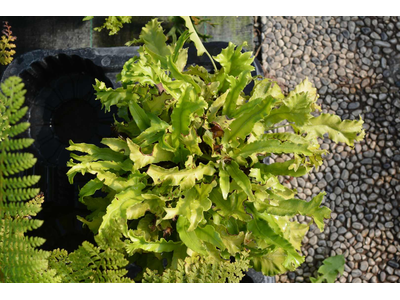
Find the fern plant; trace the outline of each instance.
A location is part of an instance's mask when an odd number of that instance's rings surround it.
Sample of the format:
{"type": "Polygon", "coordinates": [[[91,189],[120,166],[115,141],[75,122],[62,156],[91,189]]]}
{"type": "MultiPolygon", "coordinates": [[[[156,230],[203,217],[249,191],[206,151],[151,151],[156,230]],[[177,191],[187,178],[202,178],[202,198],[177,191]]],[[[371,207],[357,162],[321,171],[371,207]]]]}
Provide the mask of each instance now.
{"type": "Polygon", "coordinates": [[[154,271],[147,268],[143,276],[142,282],[147,283],[239,283],[244,276],[244,272],[248,270],[249,266],[248,260],[241,258],[232,263],[228,261],[223,262],[215,260],[211,257],[206,257],[195,256],[191,257],[187,257],[184,261],[180,259],[178,260],[177,269],[167,269],[162,274],[158,274],[158,270],[154,271]]]}
{"type": "MultiPolygon", "coordinates": [[[[124,24],[131,23],[132,17],[130,16],[108,16],[110,17],[106,17],[104,22],[102,26],[96,27],[93,29],[99,32],[100,32],[104,29],[108,30],[110,36],[116,34],[122,29],[124,24]]],[[[88,16],[84,18],[83,17],[83,21],[88,21],[93,19],[93,16],[88,16]]]]}
{"type": "Polygon", "coordinates": [[[211,73],[201,66],[186,66],[188,51],[183,46],[189,38],[195,42],[199,54],[207,53],[192,25],[175,43],[168,45],[160,23],[154,18],[143,28],[138,41],[142,43],[138,56],[128,60],[118,78],[123,87],[113,89],[98,80],[94,86],[97,98],[108,112],[113,104],[118,107],[119,120],[114,124],[121,136],[102,139],[103,147],[82,143],[76,144],[71,141],[68,149],[72,151],[67,174],[71,183],[77,173],[95,175],[79,192],[80,200],[93,212],[85,218],[79,217],[98,237],[102,237],[113,222],[118,221],[122,244],[118,250],[131,261],[162,272],[165,261],[168,269],[179,270],[179,260],[198,255],[206,260],[210,257],[222,263],[248,250],[246,259],[251,267],[269,276],[296,269],[305,259],[300,253],[301,242],[309,227],[291,219],[296,215],[310,216],[321,231],[324,227],[324,219],[331,217],[329,208],[321,206],[325,192],[318,194],[309,202],[295,198],[296,192],[282,185],[278,176],[302,176],[323,163],[323,156],[328,151],[320,149],[318,140],[327,134],[335,142],[343,142],[350,146],[363,138],[362,120],[341,120],[339,116],[317,113],[321,110],[317,103],[318,94],[309,81],[305,80],[286,96],[271,79],[262,79],[251,75],[253,59],[250,52],[241,52],[244,45],[237,47],[232,43],[218,55],[212,58],[221,65],[211,73]],[[263,163],[272,153],[293,155],[291,160],[269,164],[263,163]],[[286,120],[291,132],[276,133],[279,123],[286,120]],[[255,84],[250,96],[244,93],[244,89],[250,82],[255,84]]]}
{"type": "Polygon", "coordinates": [[[18,121],[27,113],[27,107],[23,107],[25,90],[19,77],[11,77],[1,84],[0,101],[0,271],[1,280],[7,282],[50,282],[54,279],[55,271],[49,270],[47,259],[51,253],[34,249],[44,243],[43,239],[36,237],[28,237],[24,235],[27,231],[38,228],[43,222],[31,218],[39,212],[43,199],[40,195],[31,201],[27,201],[38,195],[39,190],[31,187],[39,181],[40,176],[20,176],[20,173],[32,167],[36,161],[32,154],[20,152],[33,143],[32,139],[16,138],[19,134],[28,129],[30,123],[18,121]]]}
{"type": "Polygon", "coordinates": [[[0,64],[5,65],[7,65],[11,63],[13,59],[13,55],[16,53],[14,49],[17,46],[13,43],[16,39],[16,37],[12,35],[11,26],[7,23],[9,22],[5,21],[3,26],[4,26],[0,42],[0,64]]]}
{"type": "Polygon", "coordinates": [[[55,249],[49,258],[49,264],[50,268],[54,269],[59,277],[62,283],[103,283],[107,282],[111,283],[132,282],[129,278],[123,276],[128,272],[125,267],[128,263],[124,256],[112,249],[108,248],[104,250],[86,241],[75,251],[69,254],[66,250],[55,249]]]}
{"type": "MultiPolygon", "coordinates": [[[[21,79],[17,77],[10,77],[1,85],[0,100],[0,282],[132,282],[123,276],[127,273],[125,266],[129,263],[118,250],[117,235],[105,232],[103,238],[107,239],[107,245],[113,245],[113,250],[98,238],[98,244],[104,246],[103,248],[95,246],[85,241],[80,248],[69,254],[64,250],[45,251],[36,249],[46,240],[38,237],[26,237],[25,232],[41,227],[42,221],[33,218],[41,209],[44,198],[43,194],[39,194],[39,189],[33,187],[41,177],[33,175],[21,176],[21,172],[26,171],[37,162],[31,153],[21,152],[33,143],[32,139],[18,138],[18,135],[28,129],[29,123],[20,121],[27,111],[27,107],[23,107],[25,91],[21,79]]],[[[110,226],[110,230],[115,230],[115,227],[110,226]]]]}

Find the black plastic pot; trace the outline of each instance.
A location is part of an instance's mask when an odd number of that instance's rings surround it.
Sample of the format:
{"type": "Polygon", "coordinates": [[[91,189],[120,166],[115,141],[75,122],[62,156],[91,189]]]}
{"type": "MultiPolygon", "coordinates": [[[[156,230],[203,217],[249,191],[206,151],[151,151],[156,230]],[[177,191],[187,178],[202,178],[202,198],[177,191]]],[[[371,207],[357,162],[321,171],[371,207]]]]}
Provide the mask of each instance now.
{"type": "MultiPolygon", "coordinates": [[[[133,56],[138,56],[138,47],[113,47],[107,48],[64,49],[58,50],[35,50],[22,55],[16,59],[8,66],[3,75],[2,80],[14,75],[22,77],[26,90],[26,104],[29,108],[28,113],[25,119],[32,125],[25,135],[36,140],[29,150],[37,157],[38,161],[33,170],[34,174],[42,175],[39,186],[45,195],[45,202],[39,218],[46,221],[34,234],[46,238],[45,249],[63,248],[73,252],[84,240],[93,240],[93,234],[82,227],[82,223],[76,219],[76,215],[86,216],[89,212],[78,200],[78,187],[82,186],[89,179],[77,176],[74,185],[69,184],[66,174],[68,169],[66,166],[70,153],[65,149],[68,145],[68,141],[83,142],[100,145],[101,138],[115,136],[112,130],[113,116],[116,110],[106,113],[102,110],[100,102],[95,100],[93,85],[96,78],[106,83],[108,87],[117,88],[120,84],[115,81],[116,76],[122,69],[125,62],[133,56]]],[[[205,55],[198,58],[195,47],[191,46],[188,53],[188,65],[196,64],[201,65],[211,72],[213,68],[209,58],[205,55]]],[[[213,42],[204,44],[211,55],[217,55],[229,44],[224,42],[213,42]]],[[[263,74],[261,66],[255,59],[253,76],[263,74]]],[[[245,90],[248,94],[253,87],[249,86],[245,90]]],[[[260,282],[258,278],[252,282],[260,282]]]]}

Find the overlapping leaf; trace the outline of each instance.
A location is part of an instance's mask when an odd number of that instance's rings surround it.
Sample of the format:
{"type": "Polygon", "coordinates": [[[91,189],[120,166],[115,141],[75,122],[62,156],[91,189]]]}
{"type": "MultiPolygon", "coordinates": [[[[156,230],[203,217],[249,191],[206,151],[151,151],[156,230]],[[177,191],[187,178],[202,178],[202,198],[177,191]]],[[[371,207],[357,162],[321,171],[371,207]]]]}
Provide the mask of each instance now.
{"type": "Polygon", "coordinates": [[[325,114],[321,114],[320,116],[316,117],[310,119],[308,124],[303,125],[299,128],[302,133],[307,133],[307,139],[312,139],[318,137],[323,137],[327,133],[330,139],[337,143],[341,142],[345,143],[350,146],[354,146],[354,141],[359,141],[363,139],[365,134],[363,127],[363,120],[346,120],[342,121],[340,117],[335,115],[325,114]]]}
{"type": "Polygon", "coordinates": [[[152,178],[155,185],[160,184],[164,182],[172,186],[181,186],[181,189],[184,190],[192,188],[196,182],[202,179],[204,175],[210,176],[214,174],[215,170],[211,163],[206,165],[200,163],[196,168],[187,170],[180,170],[176,167],[171,169],[165,169],[159,166],[151,165],[147,172],[148,175],[152,178]]]}
{"type": "Polygon", "coordinates": [[[187,191],[183,193],[182,197],[179,200],[175,208],[164,208],[167,213],[164,219],[171,219],[177,215],[181,215],[186,217],[190,224],[188,231],[192,231],[195,230],[201,220],[203,220],[203,215],[204,211],[208,211],[211,207],[212,203],[208,197],[213,188],[217,185],[215,181],[210,184],[202,184],[196,185],[187,191]]]}
{"type": "Polygon", "coordinates": [[[265,212],[271,214],[281,216],[293,216],[297,214],[311,216],[314,220],[314,221],[320,230],[323,231],[324,227],[324,218],[330,218],[330,209],[326,207],[320,207],[323,197],[327,193],[322,192],[316,196],[309,202],[302,200],[296,199],[292,199],[281,201],[280,200],[277,206],[269,206],[265,208],[265,212]]]}
{"type": "Polygon", "coordinates": [[[336,279],[339,274],[342,275],[344,271],[344,268],[345,260],[343,255],[339,255],[331,257],[330,257],[324,260],[322,265],[318,270],[319,275],[317,279],[312,277],[310,278],[312,283],[321,283],[325,281],[328,283],[334,283],[336,279]]]}

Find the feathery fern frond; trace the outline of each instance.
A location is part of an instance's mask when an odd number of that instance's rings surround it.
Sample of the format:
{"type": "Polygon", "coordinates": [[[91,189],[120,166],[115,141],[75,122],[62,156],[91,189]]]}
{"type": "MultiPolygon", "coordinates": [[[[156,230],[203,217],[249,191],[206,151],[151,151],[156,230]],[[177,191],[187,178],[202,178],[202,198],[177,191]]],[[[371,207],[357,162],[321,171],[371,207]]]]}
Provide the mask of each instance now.
{"type": "Polygon", "coordinates": [[[234,262],[226,261],[218,261],[210,256],[206,257],[195,256],[191,257],[187,257],[184,261],[180,259],[178,260],[177,269],[168,269],[163,272],[163,274],[157,274],[159,272],[148,269],[146,271],[143,275],[143,282],[146,283],[239,283],[244,276],[244,272],[248,270],[249,266],[249,261],[241,257],[234,262]]]}
{"type": "MultiPolygon", "coordinates": [[[[101,29],[105,29],[109,31],[109,35],[114,35],[118,33],[123,26],[123,25],[127,23],[131,23],[132,17],[130,16],[110,16],[105,19],[103,26],[96,27],[93,29],[99,32],[103,30],[101,29]]],[[[90,20],[89,18],[85,18],[84,20],[90,20]]]]}
{"type": "Polygon", "coordinates": [[[90,283],[99,283],[110,282],[114,283],[121,282],[132,282],[129,278],[123,277],[127,272],[127,270],[123,268],[129,263],[122,254],[112,249],[101,250],[100,248],[93,245],[86,240],[77,250],[69,254],[64,250],[57,249],[53,251],[49,259],[50,268],[54,269],[61,278],[62,282],[75,283],[83,282],[90,283]]]}
{"type": "Polygon", "coordinates": [[[16,53],[14,49],[17,46],[13,43],[16,39],[16,37],[12,36],[11,26],[10,25],[9,26],[7,21],[5,21],[3,27],[4,25],[4,28],[2,32],[4,34],[1,36],[0,45],[0,64],[5,65],[7,65],[12,62],[13,58],[12,56],[16,53]]]}
{"type": "Polygon", "coordinates": [[[34,249],[44,243],[44,239],[36,237],[24,237],[25,232],[41,227],[42,221],[32,219],[40,210],[44,200],[43,195],[37,195],[39,190],[31,187],[39,181],[40,176],[18,176],[19,172],[27,170],[35,164],[36,160],[32,154],[17,152],[26,148],[31,144],[31,140],[15,138],[29,127],[29,123],[18,123],[27,111],[26,107],[22,108],[25,92],[21,79],[17,77],[10,77],[1,85],[0,100],[0,258],[1,282],[49,282],[60,281],[53,270],[49,270],[47,260],[50,254],[46,251],[34,249]],[[36,197],[32,201],[25,201],[36,197]]]}

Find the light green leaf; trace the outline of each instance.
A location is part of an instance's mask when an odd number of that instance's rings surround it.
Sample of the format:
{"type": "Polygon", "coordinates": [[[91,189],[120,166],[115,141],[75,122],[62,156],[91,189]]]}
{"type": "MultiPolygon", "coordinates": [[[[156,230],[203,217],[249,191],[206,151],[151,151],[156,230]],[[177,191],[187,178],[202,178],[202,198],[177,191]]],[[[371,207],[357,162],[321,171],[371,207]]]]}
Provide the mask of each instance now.
{"type": "Polygon", "coordinates": [[[177,64],[179,70],[182,71],[185,66],[186,66],[187,60],[187,50],[189,49],[182,49],[186,41],[190,38],[190,34],[188,30],[187,30],[181,34],[176,43],[173,52],[172,57],[172,61],[177,64]]]}
{"type": "Polygon", "coordinates": [[[203,244],[196,234],[195,231],[188,231],[190,224],[186,217],[182,216],[179,216],[177,221],[176,228],[180,238],[185,245],[193,251],[198,253],[202,255],[207,255],[207,251],[203,244]]]}
{"type": "Polygon", "coordinates": [[[271,111],[271,109],[276,100],[269,96],[263,100],[257,101],[257,100],[250,102],[246,103],[240,107],[238,115],[235,115],[235,120],[231,123],[230,127],[230,131],[225,131],[224,135],[222,139],[222,143],[227,144],[232,141],[235,142],[238,138],[245,139],[248,134],[252,131],[255,124],[259,121],[265,118],[271,111]],[[258,103],[255,106],[254,103],[258,103]],[[246,108],[249,107],[249,109],[246,108]]]}
{"type": "Polygon", "coordinates": [[[190,38],[194,43],[196,47],[198,56],[202,56],[205,52],[207,54],[211,61],[214,67],[215,72],[217,69],[213,60],[213,59],[204,46],[199,37],[193,25],[189,16],[181,16],[181,18],[183,18],[185,22],[186,27],[189,31],[190,35],[190,38]]]}
{"type": "Polygon", "coordinates": [[[176,149],[179,144],[179,139],[181,135],[188,135],[191,119],[191,115],[197,111],[203,109],[207,107],[207,103],[202,99],[197,97],[193,90],[193,87],[189,85],[186,85],[183,92],[176,105],[171,115],[172,127],[172,140],[176,149]]]}
{"type": "Polygon", "coordinates": [[[265,99],[267,96],[271,96],[275,99],[276,99],[280,100],[284,98],[284,96],[278,84],[270,79],[265,78],[265,79],[259,81],[255,81],[255,85],[252,91],[251,96],[249,100],[249,102],[259,98],[265,99]]]}
{"type": "Polygon", "coordinates": [[[160,253],[167,252],[171,252],[178,249],[182,246],[182,242],[166,241],[163,237],[158,241],[147,241],[141,236],[136,236],[131,229],[128,233],[129,240],[130,238],[131,243],[127,243],[126,247],[127,253],[131,255],[135,253],[139,249],[151,252],[160,253]]]}
{"type": "Polygon", "coordinates": [[[99,235],[102,235],[102,230],[106,230],[115,219],[120,219],[124,221],[122,230],[124,235],[127,235],[128,227],[126,222],[127,220],[127,210],[132,206],[136,204],[140,203],[144,200],[141,196],[139,191],[133,188],[129,188],[124,190],[117,194],[115,196],[111,203],[107,208],[107,212],[103,217],[103,221],[99,229],[99,235]]]}
{"type": "Polygon", "coordinates": [[[245,158],[253,154],[259,154],[264,155],[267,153],[272,153],[276,154],[285,153],[292,153],[303,154],[309,156],[315,155],[314,152],[308,149],[309,144],[298,144],[290,142],[281,142],[278,140],[260,140],[247,144],[236,152],[235,151],[234,157],[241,157],[245,158]]]}
{"type": "MultiPolygon", "coordinates": [[[[78,173],[85,175],[86,173],[95,174],[102,174],[103,179],[98,179],[102,180],[108,176],[106,175],[113,174],[105,170],[110,170],[119,171],[121,170],[128,171],[132,169],[132,162],[128,163],[127,161],[122,162],[100,161],[91,162],[75,163],[70,160],[67,164],[67,166],[72,167],[68,170],[67,175],[71,184],[73,183],[74,176],[78,173]]],[[[71,156],[75,158],[75,155],[71,154],[71,156]]],[[[112,176],[114,175],[109,175],[112,176]]]]}
{"type": "Polygon", "coordinates": [[[136,144],[141,146],[139,147],[145,147],[155,143],[156,142],[160,139],[161,139],[167,128],[168,128],[169,124],[154,116],[150,116],[150,118],[151,126],[144,131],[138,136],[131,140],[136,144]]]}
{"type": "Polygon", "coordinates": [[[334,283],[336,279],[339,274],[342,275],[344,271],[344,268],[345,260],[343,255],[339,255],[331,257],[330,257],[326,259],[323,261],[323,265],[318,269],[318,274],[322,274],[316,278],[311,277],[310,279],[312,283],[322,283],[325,281],[328,283],[334,283]]]}
{"type": "Polygon", "coordinates": [[[232,178],[235,183],[245,192],[251,201],[255,201],[254,196],[251,187],[251,185],[249,177],[240,169],[238,164],[234,161],[229,162],[231,163],[225,165],[225,169],[232,178]]]}
{"type": "MultiPolygon", "coordinates": [[[[261,135],[261,139],[264,140],[269,140],[274,139],[282,141],[287,141],[299,144],[310,144],[310,140],[308,140],[304,137],[298,134],[293,133],[289,132],[279,132],[277,133],[268,133],[261,135]]],[[[319,144],[318,147],[319,149],[319,144]]]]}
{"type": "Polygon", "coordinates": [[[102,214],[101,216],[95,217],[91,219],[91,221],[88,220],[80,216],[77,216],[77,219],[87,226],[94,234],[98,233],[98,230],[101,225],[102,221],[102,214]]]}
{"type": "Polygon", "coordinates": [[[197,95],[201,92],[201,87],[197,84],[192,76],[185,74],[183,74],[174,62],[173,62],[171,57],[167,58],[168,69],[171,73],[171,77],[175,79],[170,81],[165,85],[167,86],[172,85],[176,85],[177,82],[180,82],[181,84],[185,83],[189,83],[194,89],[197,95]]]}
{"type": "Polygon", "coordinates": [[[162,210],[165,206],[165,202],[159,199],[148,199],[150,200],[145,200],[142,202],[134,205],[128,208],[126,213],[128,221],[129,220],[138,219],[145,215],[146,211],[151,211],[154,215],[159,216],[161,216],[164,211],[162,210]]]}
{"type": "Polygon", "coordinates": [[[95,85],[93,85],[97,99],[101,101],[103,107],[105,107],[105,111],[109,113],[111,105],[120,105],[127,102],[131,99],[138,96],[133,93],[133,87],[131,86],[125,89],[121,87],[116,89],[108,88],[107,87],[104,82],[102,82],[95,78],[95,85]]]}
{"type": "Polygon", "coordinates": [[[203,241],[211,244],[223,250],[225,249],[225,246],[221,238],[220,234],[216,231],[214,227],[210,225],[207,225],[203,227],[198,226],[195,230],[195,232],[199,239],[203,241]]]}
{"type": "Polygon", "coordinates": [[[174,208],[164,208],[167,214],[163,219],[171,219],[178,215],[182,215],[186,217],[190,224],[188,231],[192,231],[196,229],[198,225],[204,218],[203,213],[211,208],[212,203],[208,197],[212,189],[216,186],[216,182],[214,181],[210,184],[201,184],[196,185],[187,191],[183,193],[182,197],[180,198],[176,207],[174,208]]]}
{"type": "Polygon", "coordinates": [[[363,121],[361,118],[358,120],[346,120],[342,121],[340,117],[335,115],[327,114],[321,114],[320,116],[309,119],[309,123],[302,126],[299,126],[301,133],[307,133],[307,139],[313,139],[317,137],[323,137],[327,133],[329,134],[329,138],[336,143],[343,142],[350,146],[354,146],[354,141],[359,141],[363,139],[365,135],[363,128],[363,121]]]}
{"type": "Polygon", "coordinates": [[[137,94],[136,97],[132,97],[128,102],[129,110],[131,114],[133,119],[136,123],[138,127],[141,131],[145,131],[151,124],[150,119],[147,115],[143,108],[138,105],[137,100],[140,98],[137,94]]]}
{"type": "Polygon", "coordinates": [[[266,206],[264,211],[266,213],[281,216],[293,216],[298,214],[302,215],[306,215],[313,218],[316,224],[322,233],[324,226],[324,218],[329,218],[331,210],[324,206],[320,207],[323,197],[327,193],[322,192],[316,196],[309,202],[303,200],[295,199],[284,200],[279,202],[277,206],[266,206]]]}
{"type": "Polygon", "coordinates": [[[248,71],[253,71],[254,67],[252,65],[254,58],[255,57],[251,57],[251,53],[250,51],[242,53],[242,48],[247,46],[247,43],[245,41],[241,46],[237,46],[230,42],[229,43],[228,47],[222,50],[220,54],[213,58],[220,63],[224,70],[225,74],[236,77],[242,73],[248,71]]]}
{"type": "Polygon", "coordinates": [[[163,68],[167,68],[166,57],[172,54],[171,48],[166,45],[166,41],[167,39],[163,32],[163,30],[161,26],[161,22],[154,18],[143,27],[141,32],[139,36],[139,40],[136,42],[143,42],[145,50],[152,56],[155,61],[160,61],[163,68]]]}
{"type": "Polygon", "coordinates": [[[276,176],[280,175],[285,176],[298,177],[302,176],[306,174],[310,171],[312,167],[303,166],[299,166],[297,170],[289,169],[291,165],[293,165],[295,161],[296,160],[289,160],[287,161],[282,163],[278,162],[268,165],[260,163],[257,163],[252,167],[260,169],[263,174],[271,174],[276,176]]]}
{"type": "Polygon", "coordinates": [[[160,62],[156,63],[152,61],[152,58],[147,54],[143,52],[143,49],[139,49],[139,53],[141,54],[140,59],[136,56],[130,59],[124,64],[123,69],[118,77],[120,81],[126,85],[131,85],[127,88],[134,88],[130,86],[138,82],[142,85],[149,85],[154,86],[160,83],[161,81],[160,75],[162,71],[160,62]]]}
{"type": "Polygon", "coordinates": [[[245,193],[240,193],[235,192],[230,194],[227,200],[223,199],[220,189],[216,188],[212,190],[209,196],[210,200],[215,204],[214,210],[219,214],[227,218],[231,217],[231,216],[235,218],[243,221],[247,221],[251,220],[250,215],[246,213],[243,202],[247,200],[247,197],[245,193]]]}
{"type": "Polygon", "coordinates": [[[128,148],[126,140],[125,140],[121,138],[103,138],[101,142],[103,144],[107,146],[113,151],[119,153],[121,153],[125,155],[129,155],[129,148],[128,148]]]}
{"type": "Polygon", "coordinates": [[[228,173],[223,169],[221,168],[219,171],[219,180],[220,186],[222,193],[223,198],[226,200],[228,196],[230,189],[230,177],[228,173]]]}
{"type": "Polygon", "coordinates": [[[287,255],[283,264],[285,268],[293,270],[299,266],[304,262],[304,258],[299,254],[289,241],[282,236],[276,233],[275,232],[268,223],[268,222],[262,219],[259,214],[251,203],[247,203],[246,206],[250,209],[253,214],[253,220],[248,223],[247,226],[248,230],[252,232],[255,236],[265,241],[270,244],[283,249],[287,255]]]}
{"type": "Polygon", "coordinates": [[[127,178],[121,177],[112,172],[104,171],[97,171],[97,178],[103,182],[106,185],[118,193],[128,188],[139,192],[146,186],[142,181],[145,175],[138,172],[131,172],[127,178]]]}
{"type": "Polygon", "coordinates": [[[128,137],[127,142],[130,152],[130,156],[129,154],[130,159],[134,162],[133,167],[136,170],[140,169],[149,164],[157,163],[163,161],[169,161],[173,158],[173,153],[162,149],[158,143],[154,146],[152,154],[143,154],[140,147],[134,143],[128,137]]]}
{"type": "Polygon", "coordinates": [[[237,102],[241,93],[242,93],[244,88],[247,84],[250,77],[250,71],[245,71],[241,73],[240,74],[237,78],[232,76],[227,76],[226,80],[228,81],[230,85],[228,94],[227,95],[225,99],[225,104],[224,102],[222,113],[230,118],[234,116],[236,110],[237,102]]]}
{"type": "Polygon", "coordinates": [[[199,146],[199,143],[203,142],[202,141],[200,137],[198,136],[196,131],[194,127],[191,127],[187,136],[183,135],[181,136],[181,140],[182,142],[189,151],[191,154],[195,154],[199,156],[200,156],[203,154],[199,146]]]}
{"type": "Polygon", "coordinates": [[[266,117],[264,122],[266,127],[267,128],[274,124],[278,123],[284,120],[300,125],[306,124],[310,118],[312,118],[311,112],[314,110],[312,104],[314,103],[306,93],[300,94],[294,94],[293,96],[283,99],[279,108],[273,109],[268,117],[266,117]]]}
{"type": "Polygon", "coordinates": [[[227,94],[228,96],[229,91],[226,91],[226,92],[219,96],[210,106],[207,111],[207,118],[209,122],[213,122],[215,119],[216,115],[219,110],[224,104],[226,100],[227,94]]]}
{"type": "Polygon", "coordinates": [[[234,255],[242,251],[242,248],[244,240],[244,232],[242,231],[237,234],[238,235],[230,234],[229,234],[224,226],[217,226],[217,230],[219,233],[221,237],[223,243],[229,253],[229,254],[234,255]]]}
{"type": "MultiPolygon", "coordinates": [[[[168,107],[168,103],[170,103],[174,100],[172,100],[172,96],[166,93],[162,93],[162,94],[158,96],[154,95],[150,99],[150,97],[142,101],[143,108],[145,111],[155,115],[158,116],[168,107]]],[[[150,117],[151,118],[151,122],[152,124],[154,120],[150,117]]],[[[157,122],[155,123],[159,123],[158,119],[157,122]]]]}
{"type": "Polygon", "coordinates": [[[107,148],[101,148],[96,146],[92,144],[80,143],[73,143],[73,141],[70,141],[70,146],[66,149],[70,151],[77,151],[89,154],[89,156],[74,156],[75,159],[81,161],[88,162],[100,160],[109,161],[121,162],[126,159],[125,155],[107,148]]]}
{"type": "Polygon", "coordinates": [[[291,243],[296,250],[301,251],[301,244],[303,239],[309,228],[309,225],[305,224],[301,224],[295,221],[290,221],[288,217],[281,217],[269,215],[267,220],[269,224],[274,230],[276,232],[282,233],[285,238],[291,243]]]}
{"type": "Polygon", "coordinates": [[[84,197],[91,196],[98,190],[100,190],[103,186],[103,182],[101,182],[98,178],[94,178],[88,182],[80,189],[79,194],[79,201],[82,202],[84,197]]]}
{"type": "Polygon", "coordinates": [[[297,94],[304,93],[306,93],[309,99],[315,104],[319,96],[317,93],[317,90],[313,85],[308,79],[309,78],[305,78],[301,83],[296,86],[294,90],[293,90],[289,93],[288,98],[292,97],[297,94]]]}
{"type": "Polygon", "coordinates": [[[177,167],[170,169],[165,169],[161,167],[155,165],[151,165],[146,173],[153,179],[155,185],[165,182],[169,185],[174,186],[181,186],[181,189],[184,190],[192,188],[196,182],[202,179],[204,175],[210,176],[214,174],[215,170],[211,163],[205,165],[201,163],[196,168],[187,170],[181,170],[177,167]]]}
{"type": "Polygon", "coordinates": [[[251,261],[253,267],[256,271],[261,272],[266,276],[273,276],[284,273],[292,269],[285,268],[283,264],[284,264],[287,256],[285,252],[282,248],[278,248],[274,250],[266,250],[266,251],[251,249],[250,256],[251,261]]]}

